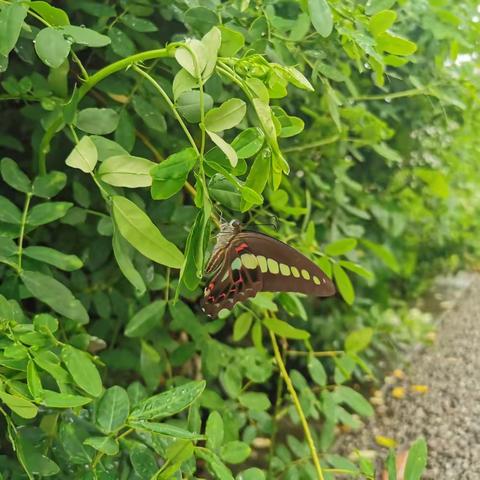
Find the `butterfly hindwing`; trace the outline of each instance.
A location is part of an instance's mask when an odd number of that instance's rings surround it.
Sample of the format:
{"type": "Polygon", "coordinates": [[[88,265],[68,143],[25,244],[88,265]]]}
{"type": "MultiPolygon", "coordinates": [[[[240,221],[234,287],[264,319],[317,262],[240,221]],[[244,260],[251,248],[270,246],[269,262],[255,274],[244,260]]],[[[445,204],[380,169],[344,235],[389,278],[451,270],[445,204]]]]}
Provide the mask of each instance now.
{"type": "Polygon", "coordinates": [[[219,311],[226,308],[230,310],[237,302],[242,301],[255,296],[258,292],[262,290],[262,274],[260,268],[250,261],[254,256],[250,250],[247,243],[234,239],[226,249],[223,262],[205,290],[202,308],[206,314],[213,317],[217,315],[219,311]]]}

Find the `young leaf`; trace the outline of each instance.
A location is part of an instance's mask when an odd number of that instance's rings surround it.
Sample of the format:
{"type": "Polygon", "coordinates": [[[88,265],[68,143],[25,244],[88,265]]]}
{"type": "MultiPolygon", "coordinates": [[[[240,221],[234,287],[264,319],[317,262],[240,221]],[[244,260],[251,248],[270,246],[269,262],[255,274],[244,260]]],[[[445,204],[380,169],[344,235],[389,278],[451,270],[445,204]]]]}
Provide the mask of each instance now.
{"type": "Polygon", "coordinates": [[[219,52],[221,56],[228,57],[233,57],[243,47],[245,43],[245,39],[242,33],[222,25],[218,27],[221,33],[221,44],[219,52]]]}
{"type": "Polygon", "coordinates": [[[98,170],[98,174],[102,181],[111,185],[121,187],[135,188],[142,187],[148,187],[152,184],[152,179],[150,175],[150,171],[156,164],[144,158],[128,155],[118,155],[110,157],[103,161],[98,170]]]}
{"type": "Polygon", "coordinates": [[[357,244],[357,240],[353,238],[343,238],[327,245],[324,250],[327,255],[332,256],[336,256],[343,255],[347,253],[355,248],[357,244]]]}
{"type": "Polygon", "coordinates": [[[246,111],[246,105],[244,101],[236,98],[232,98],[224,102],[220,107],[211,109],[205,116],[205,126],[208,131],[213,132],[221,132],[224,130],[232,128],[239,124],[245,115],[246,111]]]}
{"type": "Polygon", "coordinates": [[[76,123],[77,128],[89,134],[104,135],[111,133],[117,128],[119,120],[119,115],[115,110],[108,108],[87,108],[80,111],[77,116],[76,123]]]}
{"type": "Polygon", "coordinates": [[[253,156],[259,152],[264,143],[264,133],[260,128],[256,127],[250,127],[243,131],[233,140],[231,145],[236,152],[239,159],[249,158],[253,156]]]}
{"type": "Polygon", "coordinates": [[[35,364],[33,360],[29,360],[27,367],[27,382],[28,388],[32,396],[36,400],[40,400],[43,396],[43,389],[39,374],[38,373],[35,364]]]}
{"type": "Polygon", "coordinates": [[[233,331],[233,341],[237,342],[241,340],[248,332],[251,326],[253,321],[253,315],[249,312],[243,312],[235,321],[233,331]]]}
{"type": "Polygon", "coordinates": [[[188,48],[180,47],[175,50],[175,58],[181,67],[188,71],[189,74],[196,78],[200,77],[207,63],[208,54],[205,47],[201,41],[194,39],[190,39],[185,43],[188,48]]]}
{"type": "Polygon", "coordinates": [[[27,216],[27,224],[31,226],[37,226],[46,224],[57,220],[65,216],[70,208],[74,205],[69,202],[46,202],[41,204],[35,205],[29,212],[27,216]]]}
{"type": "Polygon", "coordinates": [[[205,438],[202,436],[179,427],[172,425],[164,423],[156,423],[141,421],[129,421],[129,426],[134,428],[137,430],[142,430],[151,432],[166,436],[172,437],[180,439],[197,440],[205,438]]]}
{"type": "Polygon", "coordinates": [[[84,136],[78,143],[66,159],[66,163],[69,167],[80,169],[85,173],[89,173],[93,171],[98,159],[98,154],[96,145],[89,136],[84,136]]]}
{"type": "Polygon", "coordinates": [[[239,402],[244,406],[249,409],[259,411],[264,411],[270,409],[271,403],[268,397],[265,393],[255,392],[247,392],[241,394],[238,398],[239,402]]]}
{"type": "Polygon", "coordinates": [[[74,43],[91,47],[103,47],[108,45],[111,43],[111,39],[108,36],[101,34],[94,30],[88,28],[72,25],[67,25],[62,28],[63,33],[69,38],[73,39],[74,43]]]}
{"type": "Polygon", "coordinates": [[[37,299],[51,307],[52,309],[68,318],[76,321],[81,324],[88,323],[89,319],[88,314],[81,302],[75,298],[70,290],[57,280],[45,274],[38,272],[23,270],[20,276],[27,290],[37,299]]]}
{"type": "Polygon", "coordinates": [[[52,26],[58,26],[69,25],[70,22],[67,13],[63,10],[59,8],[55,7],[45,1],[37,0],[30,2],[30,8],[37,13],[52,26]]]}
{"type": "Polygon", "coordinates": [[[218,457],[217,455],[209,450],[205,449],[201,449],[197,448],[195,452],[196,457],[201,459],[205,461],[208,468],[216,478],[224,480],[234,480],[232,473],[218,457]]]}
{"type": "Polygon", "coordinates": [[[337,263],[343,267],[367,279],[368,280],[373,280],[374,278],[374,274],[360,265],[349,261],[341,260],[337,263]]]}
{"type": "Polygon", "coordinates": [[[397,17],[397,13],[392,10],[384,10],[375,14],[370,18],[369,27],[370,31],[374,36],[383,33],[389,29],[394,23],[397,17]]]}
{"type": "MultiPolygon", "coordinates": [[[[43,393],[42,404],[43,405],[49,408],[56,408],[63,409],[80,407],[89,403],[93,400],[87,397],[65,393],[60,393],[53,391],[44,389],[43,393]]],[[[38,363],[36,357],[34,362],[38,363]]]]}
{"type": "Polygon", "coordinates": [[[402,37],[385,32],[376,37],[378,47],[391,54],[401,56],[405,56],[412,55],[417,49],[417,45],[413,42],[409,40],[402,37]]]}
{"type": "Polygon", "coordinates": [[[325,370],[322,363],[315,357],[312,354],[309,358],[307,366],[311,377],[314,381],[316,383],[322,387],[326,385],[327,377],[325,370]]]}
{"type": "Polygon", "coordinates": [[[148,258],[158,263],[173,268],[180,268],[183,263],[183,256],[176,246],[165,238],[149,218],[136,204],[124,197],[118,196],[112,196],[113,213],[115,221],[122,236],[135,248],[148,258]]]}

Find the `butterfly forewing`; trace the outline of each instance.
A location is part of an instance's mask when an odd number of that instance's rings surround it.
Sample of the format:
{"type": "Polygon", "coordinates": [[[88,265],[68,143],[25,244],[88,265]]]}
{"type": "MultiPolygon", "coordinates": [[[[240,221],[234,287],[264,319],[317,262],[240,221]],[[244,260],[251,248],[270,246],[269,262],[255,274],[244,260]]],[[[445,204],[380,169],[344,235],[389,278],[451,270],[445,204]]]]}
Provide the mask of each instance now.
{"type": "Polygon", "coordinates": [[[206,289],[202,307],[209,316],[215,316],[224,308],[231,309],[237,302],[242,301],[254,296],[260,291],[281,291],[296,292],[323,297],[334,295],[336,291],[333,283],[318,266],[298,251],[286,244],[269,236],[257,232],[243,231],[236,231],[224,237],[220,237],[207,267],[207,271],[214,272],[214,276],[206,289]]]}

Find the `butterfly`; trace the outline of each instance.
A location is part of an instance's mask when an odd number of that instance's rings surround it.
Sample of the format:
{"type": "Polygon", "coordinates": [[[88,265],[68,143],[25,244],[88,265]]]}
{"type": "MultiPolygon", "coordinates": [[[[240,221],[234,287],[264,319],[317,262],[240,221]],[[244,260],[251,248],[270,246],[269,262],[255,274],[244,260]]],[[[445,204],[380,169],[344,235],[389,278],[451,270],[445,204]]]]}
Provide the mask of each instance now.
{"type": "Polygon", "coordinates": [[[237,220],[221,224],[216,243],[205,272],[213,277],[205,289],[201,306],[203,311],[210,317],[215,317],[223,309],[231,310],[236,303],[244,301],[262,291],[281,292],[297,292],[322,297],[333,296],[336,292],[334,284],[316,264],[292,247],[270,236],[254,231],[243,231],[241,223],[237,220]]]}

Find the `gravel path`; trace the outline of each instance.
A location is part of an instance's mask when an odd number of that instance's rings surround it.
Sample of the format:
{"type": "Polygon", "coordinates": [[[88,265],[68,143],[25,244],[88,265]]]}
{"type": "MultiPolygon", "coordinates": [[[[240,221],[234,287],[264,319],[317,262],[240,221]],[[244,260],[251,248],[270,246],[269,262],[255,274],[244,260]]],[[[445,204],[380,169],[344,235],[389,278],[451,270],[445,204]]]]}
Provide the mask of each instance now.
{"type": "Polygon", "coordinates": [[[383,458],[386,454],[386,448],[379,446],[375,440],[376,436],[392,438],[401,446],[409,446],[419,435],[427,439],[429,453],[428,470],[423,480],[480,480],[480,277],[459,279],[465,287],[459,299],[441,317],[435,346],[415,353],[406,372],[405,378],[390,378],[393,384],[384,387],[384,404],[378,408],[378,416],[362,430],[339,441],[339,449],[345,452],[354,448],[376,451],[383,458]],[[392,397],[393,388],[404,388],[405,398],[392,397]],[[420,393],[414,385],[427,385],[429,390],[425,393],[420,393]]]}

